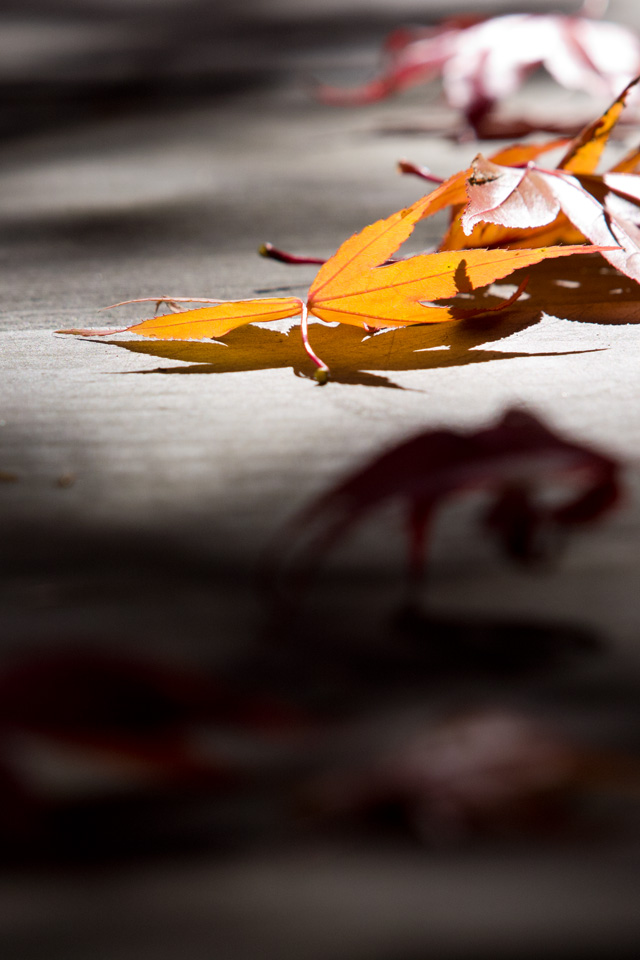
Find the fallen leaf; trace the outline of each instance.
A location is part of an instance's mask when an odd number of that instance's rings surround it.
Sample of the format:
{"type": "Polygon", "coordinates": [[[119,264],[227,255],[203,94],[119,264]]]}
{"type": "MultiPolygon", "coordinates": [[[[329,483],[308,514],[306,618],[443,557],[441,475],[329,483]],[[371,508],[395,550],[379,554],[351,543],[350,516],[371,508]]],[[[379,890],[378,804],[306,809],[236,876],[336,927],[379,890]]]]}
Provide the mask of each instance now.
{"type": "Polygon", "coordinates": [[[364,518],[390,500],[400,501],[406,509],[409,527],[409,572],[414,583],[422,576],[425,541],[437,506],[454,495],[478,488],[491,490],[496,498],[485,518],[485,524],[511,558],[525,561],[537,559],[546,531],[595,521],[617,502],[620,490],[617,464],[605,455],[560,436],[529,413],[512,409],[494,426],[468,433],[445,430],[428,431],[401,443],[341,481],[292,520],[284,530],[269,559],[272,570],[295,569],[296,584],[309,575],[321,555],[364,518]],[[536,495],[541,488],[569,483],[561,501],[551,506],[543,504],[536,495]]]}
{"type": "Polygon", "coordinates": [[[4,665],[0,671],[0,726],[3,738],[14,733],[29,735],[48,743],[76,749],[118,765],[145,770],[170,779],[187,780],[210,779],[223,785],[242,775],[242,761],[232,759],[228,750],[219,756],[194,746],[193,731],[218,728],[244,730],[263,737],[302,727],[309,721],[302,711],[266,691],[255,692],[210,675],[156,662],[133,659],[98,650],[84,651],[60,647],[51,652],[43,651],[4,665]]]}
{"type": "Polygon", "coordinates": [[[596,170],[604,149],[614,128],[621,116],[631,93],[640,79],[636,76],[631,79],[601,116],[591,123],[587,124],[583,130],[572,140],[567,150],[558,164],[558,168],[574,174],[581,174],[592,173],[596,170]]]}
{"type": "Polygon", "coordinates": [[[596,95],[614,94],[640,71],[640,39],[633,31],[620,25],[587,17],[552,14],[524,14],[516,13],[470,23],[448,20],[435,27],[401,31],[391,35],[385,47],[385,64],[380,74],[372,81],[350,90],[319,84],[315,95],[324,102],[339,105],[350,105],[374,102],[413,86],[441,77],[445,96],[449,104],[463,113],[471,128],[481,135],[484,123],[497,103],[516,92],[528,74],[542,65],[560,85],[573,90],[583,90],[596,95]]]}
{"type": "MultiPolygon", "coordinates": [[[[238,327],[257,321],[266,322],[300,315],[302,340],[308,355],[316,367],[316,380],[325,383],[329,370],[310,345],[308,335],[308,314],[327,322],[339,322],[360,326],[367,332],[384,327],[441,322],[476,314],[453,305],[434,305],[431,301],[447,299],[485,286],[508,275],[515,270],[547,259],[600,251],[598,247],[578,246],[541,247],[531,250],[450,251],[414,256],[388,264],[388,259],[411,234],[417,222],[425,216],[449,205],[459,197],[466,175],[462,171],[411,206],[367,227],[344,242],[337,251],[320,269],[309,291],[307,302],[295,297],[222,302],[215,299],[210,306],[154,317],[124,329],[149,337],[165,339],[196,339],[221,337],[238,327]]],[[[207,302],[206,298],[171,298],[172,305],[182,302],[207,302]]],[[[115,331],[99,330],[92,333],[102,336],[115,331]]],[[[168,298],[149,298],[157,303],[168,298]]],[[[58,333],[78,333],[63,330],[58,333]]]]}
{"type": "MultiPolygon", "coordinates": [[[[300,313],[301,303],[299,298],[284,298],[260,299],[220,303],[218,300],[214,306],[206,307],[158,316],[142,322],[132,328],[136,333],[161,339],[188,339],[217,338],[244,324],[254,322],[268,322],[295,316],[300,313]]],[[[192,298],[171,298],[176,302],[192,298]]],[[[192,299],[191,302],[207,302],[204,300],[192,299]]]]}
{"type": "Polygon", "coordinates": [[[378,328],[415,323],[436,323],[462,317],[465,311],[449,306],[426,305],[422,302],[429,296],[433,300],[453,298],[460,292],[470,292],[508,275],[520,267],[528,266],[548,257],[561,257],[590,251],[594,248],[569,246],[532,250],[470,250],[462,253],[455,251],[419,255],[374,269],[351,272],[352,258],[348,249],[341,256],[335,255],[321,272],[309,291],[309,310],[317,317],[328,322],[336,321],[371,328],[378,328]]]}
{"type": "MultiPolygon", "coordinates": [[[[466,236],[459,219],[467,203],[466,182],[473,173],[473,169],[470,167],[449,180],[449,184],[451,212],[450,225],[438,247],[440,251],[477,247],[508,246],[511,240],[520,239],[520,235],[498,230],[494,225],[484,224],[475,228],[470,238],[466,236]]],[[[491,155],[490,161],[505,166],[520,167],[536,159],[543,154],[559,147],[566,146],[571,143],[565,138],[545,142],[513,144],[491,155]]],[[[397,165],[400,173],[413,175],[429,182],[437,181],[437,177],[427,168],[402,158],[397,165]]],[[[536,236],[536,231],[530,227],[526,237],[536,236]]],[[[427,207],[423,216],[431,216],[433,211],[427,207]]],[[[558,234],[559,241],[565,239],[564,234],[558,234]]],[[[576,233],[576,242],[580,242],[582,238],[576,233]]],[[[550,243],[557,242],[551,238],[550,243]]]]}
{"type": "Polygon", "coordinates": [[[555,222],[560,212],[584,236],[601,247],[602,254],[615,268],[640,283],[640,232],[631,212],[636,211],[635,220],[640,220],[640,210],[633,194],[640,190],[640,178],[632,174],[613,174],[615,190],[606,179],[576,177],[559,170],[546,170],[531,164],[520,170],[497,165],[479,155],[474,162],[473,174],[468,183],[469,202],[461,218],[462,228],[469,234],[479,222],[527,231],[529,224],[538,227],[555,222]],[[588,190],[601,185],[607,188],[601,200],[588,190]]]}
{"type": "MultiPolygon", "coordinates": [[[[472,228],[468,221],[463,224],[462,217],[466,200],[453,208],[450,226],[438,249],[459,249],[479,247],[509,246],[513,248],[541,246],[560,243],[576,244],[584,240],[584,236],[559,207],[555,200],[551,200],[545,211],[545,197],[549,191],[543,181],[540,187],[540,196],[536,198],[531,181],[523,189],[536,208],[531,210],[532,216],[519,225],[506,225],[507,211],[503,211],[503,222],[478,221],[472,228]],[[552,209],[554,202],[556,206],[554,215],[552,209]]],[[[630,94],[639,81],[636,77],[622,91],[600,117],[590,123],[569,143],[565,142],[566,150],[555,169],[581,177],[594,174],[609,137],[619,119],[630,94]]],[[[520,181],[521,169],[539,159],[542,154],[559,146],[563,142],[556,140],[545,144],[516,144],[492,155],[489,160],[498,165],[519,168],[511,176],[514,189],[520,181]]],[[[609,173],[633,173],[638,161],[638,150],[629,152],[609,173]]],[[[468,178],[482,179],[482,174],[473,167],[468,178]]],[[[503,187],[504,200],[509,200],[509,188],[506,182],[503,187]]],[[[593,191],[598,189],[597,179],[590,178],[593,191]]],[[[493,186],[488,189],[495,192],[500,187],[492,180],[493,186]]],[[[513,207],[519,201],[515,197],[510,203],[513,207]]],[[[520,202],[527,203],[524,193],[520,202]]]]}
{"type": "Polygon", "coordinates": [[[391,746],[369,751],[370,756],[350,758],[351,764],[334,767],[306,783],[307,808],[322,818],[375,815],[376,811],[396,810],[421,841],[438,846],[463,842],[478,836],[517,836],[564,835],[585,814],[574,798],[603,793],[622,796],[637,793],[640,777],[640,765],[632,753],[608,750],[571,737],[554,726],[526,714],[491,707],[449,716],[400,736],[396,733],[391,746]]]}

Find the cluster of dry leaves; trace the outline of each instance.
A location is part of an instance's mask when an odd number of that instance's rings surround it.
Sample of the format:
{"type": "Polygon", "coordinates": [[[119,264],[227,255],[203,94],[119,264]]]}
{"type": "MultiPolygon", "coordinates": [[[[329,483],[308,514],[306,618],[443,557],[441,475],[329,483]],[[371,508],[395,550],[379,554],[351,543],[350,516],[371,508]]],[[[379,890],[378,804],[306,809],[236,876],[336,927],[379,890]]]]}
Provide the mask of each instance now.
{"type": "MultiPolygon", "coordinates": [[[[368,336],[384,329],[457,320],[507,306],[521,294],[525,280],[512,299],[471,311],[463,298],[517,271],[554,258],[601,254],[619,272],[640,282],[640,148],[635,148],[606,173],[595,173],[603,150],[637,80],[633,80],[603,114],[564,146],[564,155],[555,167],[540,166],[539,158],[560,142],[514,144],[486,159],[479,154],[470,168],[458,172],[410,206],[370,225],[344,242],[321,267],[305,299],[290,297],[228,301],[206,298],[143,298],[169,304],[173,312],[151,318],[125,329],[149,338],[172,340],[220,338],[242,325],[300,316],[302,339],[319,383],[325,382],[330,370],[309,343],[308,315],[326,322],[359,326],[368,336]],[[390,260],[421,220],[447,208],[451,210],[450,226],[436,252],[390,260]],[[178,303],[201,303],[207,306],[180,311],[178,303]]],[[[104,336],[116,330],[72,330],[58,332],[104,336]]],[[[420,169],[405,163],[402,170],[421,173],[420,169]]]]}

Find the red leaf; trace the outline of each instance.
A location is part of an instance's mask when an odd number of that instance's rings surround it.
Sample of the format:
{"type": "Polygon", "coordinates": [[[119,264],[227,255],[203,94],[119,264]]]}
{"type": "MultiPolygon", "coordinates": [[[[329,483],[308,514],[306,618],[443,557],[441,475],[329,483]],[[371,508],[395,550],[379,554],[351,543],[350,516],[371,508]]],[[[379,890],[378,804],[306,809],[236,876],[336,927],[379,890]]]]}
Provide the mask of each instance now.
{"type": "Polygon", "coordinates": [[[533,416],[517,410],[508,412],[497,425],[469,434],[440,430],[423,433],[393,448],[337,484],[292,521],[283,534],[279,557],[295,557],[296,571],[307,573],[323,551],[342,538],[352,527],[389,500],[398,500],[406,507],[410,527],[409,562],[414,577],[421,573],[424,543],[429,524],[438,506],[452,496],[476,488],[488,488],[496,493],[496,504],[489,517],[490,527],[510,555],[527,560],[534,555],[537,532],[541,525],[551,523],[567,525],[594,521],[616,502],[619,491],[617,465],[610,458],[556,434],[533,416]],[[571,487],[562,504],[548,508],[534,499],[537,489],[569,480],[571,487]]]}

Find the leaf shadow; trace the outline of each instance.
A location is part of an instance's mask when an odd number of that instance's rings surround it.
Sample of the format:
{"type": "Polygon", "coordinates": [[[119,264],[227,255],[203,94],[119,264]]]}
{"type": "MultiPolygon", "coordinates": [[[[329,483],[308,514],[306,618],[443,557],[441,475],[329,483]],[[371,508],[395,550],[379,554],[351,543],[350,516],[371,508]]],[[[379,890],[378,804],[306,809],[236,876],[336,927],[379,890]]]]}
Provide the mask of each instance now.
{"type": "Polygon", "coordinates": [[[520,283],[525,276],[530,276],[527,291],[526,309],[537,310],[565,320],[612,325],[640,323],[640,291],[636,282],[618,271],[610,265],[598,254],[573,256],[562,262],[564,269],[559,269],[561,261],[552,260],[543,261],[532,268],[517,271],[510,275],[509,283],[520,283]]]}
{"type": "MultiPolygon", "coordinates": [[[[544,313],[566,320],[611,324],[626,324],[640,321],[640,302],[636,284],[607,265],[599,255],[568,257],[559,270],[559,261],[549,260],[509,276],[509,283],[519,283],[524,276],[530,278],[525,297],[501,311],[490,310],[499,300],[483,291],[462,294],[465,310],[487,309],[479,315],[465,317],[462,308],[459,320],[389,329],[372,336],[365,336],[360,328],[344,325],[333,327],[319,322],[310,324],[310,336],[314,349],[330,367],[332,381],[346,384],[405,389],[384,375],[393,372],[441,369],[499,360],[573,355],[593,352],[603,348],[534,352],[491,349],[487,347],[537,324],[544,313]]],[[[298,376],[312,377],[314,369],[303,348],[298,324],[287,332],[251,325],[231,331],[222,341],[177,341],[141,339],[100,341],[128,351],[184,364],[128,372],[150,374],[215,374],[289,368],[298,376]]]]}
{"type": "MultiPolygon", "coordinates": [[[[311,324],[310,333],[314,348],[330,367],[332,382],[403,389],[388,378],[372,371],[393,372],[435,369],[491,361],[536,356],[555,356],[586,351],[571,351],[538,353],[477,349],[481,344],[506,337],[536,322],[537,318],[524,323],[493,315],[490,319],[454,321],[446,324],[400,328],[366,338],[358,328],[343,326],[334,328],[311,324]]],[[[251,326],[241,328],[228,334],[223,342],[177,341],[109,340],[103,342],[132,352],[167,360],[181,361],[185,366],[160,367],[132,372],[148,374],[215,374],[289,368],[298,376],[313,377],[313,368],[302,346],[300,329],[297,324],[287,333],[251,326]]]]}

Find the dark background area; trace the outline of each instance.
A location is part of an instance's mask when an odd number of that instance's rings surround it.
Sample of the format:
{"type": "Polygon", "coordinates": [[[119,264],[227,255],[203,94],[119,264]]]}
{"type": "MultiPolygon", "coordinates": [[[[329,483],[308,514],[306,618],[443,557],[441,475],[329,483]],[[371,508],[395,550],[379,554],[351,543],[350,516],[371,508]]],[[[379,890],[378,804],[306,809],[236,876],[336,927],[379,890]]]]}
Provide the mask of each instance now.
{"type": "MultiPolygon", "coordinates": [[[[310,79],[309,70],[315,66],[342,72],[375,66],[375,52],[385,35],[399,25],[410,23],[429,24],[460,11],[488,14],[532,9],[525,4],[472,2],[453,6],[434,3],[373,3],[327,4],[246,0],[239,4],[213,3],[202,0],[128,3],[5,3],[1,12],[3,60],[0,76],[0,130],[6,138],[127,110],[144,112],[192,102],[293,79],[310,79]]],[[[580,4],[534,3],[535,12],[576,10],[580,4]]]]}

